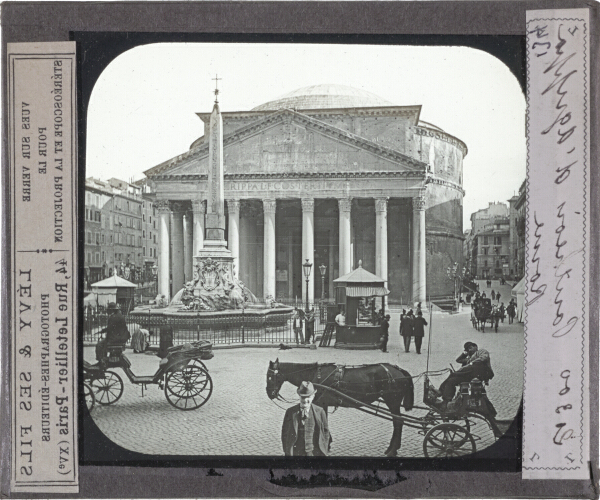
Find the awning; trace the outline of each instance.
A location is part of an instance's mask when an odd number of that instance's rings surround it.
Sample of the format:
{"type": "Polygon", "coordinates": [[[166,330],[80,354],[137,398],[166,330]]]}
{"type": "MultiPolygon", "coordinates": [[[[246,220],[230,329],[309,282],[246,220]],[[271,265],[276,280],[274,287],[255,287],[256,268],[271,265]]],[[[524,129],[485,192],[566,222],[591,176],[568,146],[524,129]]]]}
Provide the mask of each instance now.
{"type": "Polygon", "coordinates": [[[390,292],[388,289],[382,286],[362,286],[346,285],[346,297],[371,297],[375,296],[380,297],[388,295],[390,292]]]}

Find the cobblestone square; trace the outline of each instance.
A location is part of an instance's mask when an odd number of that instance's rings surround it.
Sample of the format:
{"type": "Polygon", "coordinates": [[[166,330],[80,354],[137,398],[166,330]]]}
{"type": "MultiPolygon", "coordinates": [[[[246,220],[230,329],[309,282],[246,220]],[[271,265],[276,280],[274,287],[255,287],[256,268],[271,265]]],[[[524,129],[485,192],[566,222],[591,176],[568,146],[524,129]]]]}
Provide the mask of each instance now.
{"type": "MultiPolygon", "coordinates": [[[[495,376],[487,388],[488,396],[498,411],[497,420],[512,420],[517,412],[522,396],[523,380],[523,324],[500,323],[498,334],[487,328],[485,333],[475,331],[470,322],[470,310],[468,306],[458,314],[434,312],[432,324],[427,328],[421,355],[417,355],[412,344],[410,353],[405,353],[399,333],[399,310],[393,309],[390,329],[389,352],[343,350],[321,347],[316,350],[301,348],[290,349],[242,347],[214,349],[215,357],[207,362],[214,385],[213,394],[205,405],[194,411],[180,411],[172,407],[157,386],[148,386],[142,398],[141,387],[131,384],[121,369],[115,369],[123,379],[125,387],[123,397],[113,405],[95,407],[91,415],[101,431],[115,443],[129,450],[149,454],[198,455],[226,456],[231,455],[282,456],[280,432],[286,403],[270,401],[266,393],[266,375],[269,361],[338,363],[349,365],[388,362],[407,370],[413,377],[427,371],[427,352],[431,341],[429,371],[448,368],[461,352],[464,341],[472,341],[489,351],[495,376]]],[[[329,413],[329,422],[333,440],[331,456],[382,457],[392,435],[392,423],[351,409],[340,408],[329,413]]],[[[400,457],[423,457],[423,431],[405,427],[400,457]]],[[[157,368],[159,359],[153,354],[135,354],[128,348],[126,354],[136,375],[152,375],[157,368]]],[[[493,442],[492,432],[482,423],[471,431],[481,439],[476,443],[478,451],[493,442]]],[[[280,394],[289,401],[297,401],[296,388],[285,382],[280,394]]],[[[423,377],[415,379],[415,404],[422,405],[423,377]]],[[[94,347],[84,347],[84,358],[94,363],[94,347]]],[[[510,287],[499,287],[504,298],[510,297],[510,287]]],[[[438,387],[445,375],[431,380],[438,387]]],[[[422,416],[424,411],[412,410],[411,415],[422,416]]]]}

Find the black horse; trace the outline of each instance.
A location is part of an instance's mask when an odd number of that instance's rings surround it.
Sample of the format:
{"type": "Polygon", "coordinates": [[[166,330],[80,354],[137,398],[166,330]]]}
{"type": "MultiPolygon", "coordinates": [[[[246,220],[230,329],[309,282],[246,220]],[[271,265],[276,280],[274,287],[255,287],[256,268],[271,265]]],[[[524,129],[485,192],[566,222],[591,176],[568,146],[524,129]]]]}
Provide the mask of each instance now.
{"type": "MultiPolygon", "coordinates": [[[[412,409],[414,404],[414,391],[413,380],[407,371],[388,363],[374,364],[349,367],[332,363],[323,364],[315,363],[295,363],[281,362],[277,360],[269,363],[267,375],[267,394],[270,399],[278,398],[280,389],[284,382],[289,382],[297,387],[305,380],[333,388],[367,405],[373,403],[381,398],[393,415],[400,415],[401,404],[407,412],[412,409]]],[[[361,406],[330,391],[318,389],[314,403],[324,408],[327,413],[328,406],[356,408],[361,406]]],[[[393,419],[393,433],[389,446],[385,452],[385,456],[396,456],[401,445],[403,422],[398,419],[393,419]]]]}

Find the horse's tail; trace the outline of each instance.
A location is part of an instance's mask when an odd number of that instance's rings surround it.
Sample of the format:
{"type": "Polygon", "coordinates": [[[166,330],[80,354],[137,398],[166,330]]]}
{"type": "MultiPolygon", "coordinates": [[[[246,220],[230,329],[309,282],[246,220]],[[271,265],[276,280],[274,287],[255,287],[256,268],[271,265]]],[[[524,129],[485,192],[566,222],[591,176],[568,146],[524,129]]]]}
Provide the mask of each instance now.
{"type": "Polygon", "coordinates": [[[404,383],[404,389],[402,403],[403,406],[406,411],[412,411],[414,404],[414,385],[413,380],[409,372],[396,366],[403,376],[403,378],[399,380],[404,383]]]}

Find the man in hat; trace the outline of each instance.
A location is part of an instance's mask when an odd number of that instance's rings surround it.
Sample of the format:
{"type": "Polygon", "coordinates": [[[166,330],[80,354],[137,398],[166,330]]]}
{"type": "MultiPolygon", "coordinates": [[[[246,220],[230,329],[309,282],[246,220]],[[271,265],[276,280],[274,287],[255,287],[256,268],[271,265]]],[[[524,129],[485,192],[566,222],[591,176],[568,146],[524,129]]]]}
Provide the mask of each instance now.
{"type": "Polygon", "coordinates": [[[483,382],[487,382],[494,377],[494,373],[491,367],[490,356],[487,350],[478,348],[477,344],[467,341],[464,345],[464,352],[455,361],[462,364],[462,368],[450,374],[448,378],[440,385],[439,391],[444,401],[447,402],[452,400],[454,396],[456,386],[463,382],[469,382],[475,378],[477,378],[483,382]]]}
{"type": "Polygon", "coordinates": [[[389,338],[389,321],[391,317],[388,313],[384,317],[381,322],[382,336],[381,350],[385,353],[389,352],[387,349],[387,345],[389,338]]]}
{"type": "Polygon", "coordinates": [[[282,443],[285,456],[326,456],[329,452],[332,440],[329,430],[327,416],[324,410],[320,407],[312,404],[316,391],[311,381],[303,381],[297,391],[300,397],[300,403],[288,409],[284,417],[282,432],[282,443]]]}
{"type": "Polygon", "coordinates": [[[103,339],[99,340],[96,346],[96,359],[99,361],[103,360],[107,355],[107,346],[110,345],[124,344],[130,339],[130,332],[128,331],[125,319],[120,310],[119,306],[116,303],[112,302],[107,305],[108,318],[107,327],[97,333],[106,333],[106,335],[103,339]]]}
{"type": "Polygon", "coordinates": [[[410,348],[411,338],[413,335],[414,322],[413,317],[414,319],[412,308],[408,313],[401,318],[400,325],[400,334],[403,338],[405,350],[405,352],[409,352],[410,348]]]}
{"type": "Polygon", "coordinates": [[[415,345],[417,354],[421,354],[421,348],[424,336],[424,326],[428,325],[427,321],[423,317],[422,311],[418,309],[416,318],[413,319],[413,333],[415,340],[415,345]]]}

